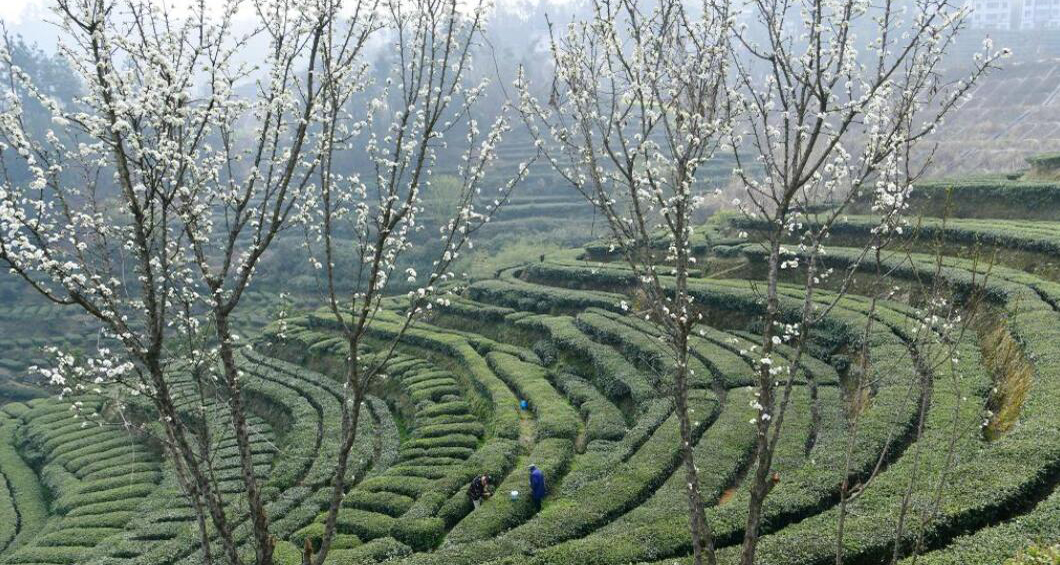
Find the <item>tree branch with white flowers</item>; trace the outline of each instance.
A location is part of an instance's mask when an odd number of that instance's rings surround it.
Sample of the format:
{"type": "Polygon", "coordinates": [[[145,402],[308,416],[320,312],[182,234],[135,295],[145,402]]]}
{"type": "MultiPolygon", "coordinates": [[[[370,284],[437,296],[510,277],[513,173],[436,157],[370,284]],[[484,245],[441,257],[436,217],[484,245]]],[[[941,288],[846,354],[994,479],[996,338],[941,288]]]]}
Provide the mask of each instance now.
{"type": "Polygon", "coordinates": [[[10,96],[0,116],[2,148],[21,161],[34,176],[29,183],[6,182],[0,190],[0,259],[29,285],[53,302],[82,310],[96,319],[113,345],[86,361],[60,354],[59,366],[46,372],[53,382],[73,392],[94,390],[120,401],[131,396],[146,397],[158,420],[145,429],[157,429],[182,487],[197,511],[205,560],[213,561],[212,541],[220,542],[224,563],[242,564],[233,530],[241,520],[249,520],[256,564],[270,565],[274,542],[252,458],[246,408],[236,353],[242,345],[230,323],[272,241],[304,209],[300,205],[315,179],[322,147],[316,132],[327,127],[322,100],[335,76],[320,73],[323,42],[338,28],[350,39],[327,53],[333,65],[355,64],[373,28],[373,8],[362,1],[345,7],[337,0],[233,0],[192,3],[186,15],[175,16],[160,2],[125,0],[55,0],[52,9],[62,38],[58,50],[81,81],[84,94],[70,107],[57,103],[5,55],[5,76],[51,112],[54,129],[34,137],[22,123],[20,99],[10,96]],[[219,396],[238,448],[243,494],[224,494],[210,468],[210,446],[202,415],[181,411],[175,379],[188,374],[199,397],[219,396]],[[244,63],[241,57],[252,44],[266,45],[260,64],[244,63]],[[246,33],[234,24],[237,16],[253,20],[246,33]]]}
{"type": "Polygon", "coordinates": [[[726,85],[731,19],[726,2],[705,1],[691,6],[676,0],[643,3],[629,0],[595,0],[591,19],[571,23],[551,44],[555,76],[549,101],[538,101],[525,80],[519,81],[520,112],[537,146],[554,170],[585,198],[606,219],[612,249],[632,270],[645,303],[633,312],[656,326],[671,357],[673,370],[660,384],[667,395],[672,397],[681,432],[680,454],[685,477],[694,563],[716,563],[712,532],[705,516],[698,472],[693,457],[695,419],[707,416],[693,414],[688,405],[690,372],[690,340],[703,317],[688,287],[689,273],[697,266],[692,247],[697,213],[714,191],[699,169],[722,148],[732,124],[726,85]]]}
{"type": "MultiPolygon", "coordinates": [[[[324,55],[322,71],[329,79],[322,110],[329,116],[321,133],[321,157],[315,186],[303,209],[307,251],[320,279],[323,297],[347,345],[339,464],[334,473],[321,543],[312,563],[322,565],[330,550],[346,485],[347,459],[357,436],[362,406],[370,388],[382,378],[398,344],[415,321],[444,301],[457,277],[450,269],[463,250],[472,246],[472,237],[507,202],[518,181],[526,176],[530,163],[521,163],[509,178],[496,185],[489,181],[500,141],[510,127],[503,114],[484,130],[474,110],[484,96],[488,82],[471,82],[470,76],[489,3],[479,2],[466,6],[456,0],[381,1],[380,22],[397,62],[381,84],[368,84],[365,68],[352,68],[324,55]],[[423,234],[424,195],[430,193],[434,167],[460,147],[455,211],[438,226],[435,238],[423,234]],[[414,287],[405,300],[403,319],[373,355],[367,355],[365,342],[379,323],[384,301],[395,277],[414,287]],[[410,267],[401,272],[400,259],[417,244],[437,250],[430,272],[420,273],[410,267]],[[342,174],[341,159],[352,150],[367,156],[368,170],[342,174]],[[368,98],[368,104],[351,103],[368,98]]],[[[330,53],[336,41],[328,35],[324,54],[330,53]]]]}
{"type": "MultiPolygon", "coordinates": [[[[734,103],[742,118],[732,134],[730,146],[738,164],[737,176],[745,190],[747,201],[737,203],[747,217],[766,226],[763,242],[768,257],[764,296],[765,310],[760,348],[756,353],[758,415],[748,511],[741,554],[741,565],[753,565],[763,517],[762,508],[773,486],[773,456],[782,435],[796,375],[811,331],[847,292],[854,271],[862,261],[868,263],[906,221],[909,193],[930,162],[911,160],[913,148],[931,146],[930,136],[945,117],[967,98],[973,86],[1008,53],[986,45],[962,80],[948,82],[942,63],[965,21],[967,8],[950,0],[918,0],[910,7],[888,0],[879,6],[858,0],[814,0],[800,4],[781,0],[751,0],[746,16],[763,32],[753,35],[746,24],[736,28],[733,59],[734,103]],[[847,273],[830,305],[818,305],[815,290],[834,273],[822,267],[826,241],[835,222],[848,212],[852,201],[868,197],[880,219],[871,244],[866,245],[847,273]],[[782,318],[779,283],[785,272],[804,269],[802,309],[796,320],[782,318]],[[796,352],[786,364],[773,355],[779,344],[791,344],[796,352]],[[784,247],[785,240],[797,242],[798,250],[784,247]],[[858,37],[856,30],[867,31],[867,37],[858,37]]],[[[814,404],[814,421],[819,420],[819,408],[814,404]]]]}

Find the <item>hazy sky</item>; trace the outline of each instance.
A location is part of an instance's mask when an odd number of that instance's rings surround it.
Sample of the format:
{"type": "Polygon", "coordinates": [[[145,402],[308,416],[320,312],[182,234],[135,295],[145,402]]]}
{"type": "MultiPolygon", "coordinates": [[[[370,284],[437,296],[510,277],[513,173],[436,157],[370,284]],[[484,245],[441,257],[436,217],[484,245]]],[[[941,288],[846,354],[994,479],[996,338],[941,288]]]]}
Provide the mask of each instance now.
{"type": "MultiPolygon", "coordinates": [[[[53,50],[56,36],[54,26],[46,22],[53,17],[48,7],[53,0],[0,0],[0,20],[7,28],[10,33],[23,35],[30,43],[36,42],[43,49],[49,52],[53,50]]],[[[506,8],[509,13],[517,13],[527,17],[540,9],[571,3],[576,0],[494,0],[497,5],[506,8]]],[[[156,0],[179,10],[195,0],[156,0]]]]}
{"type": "Polygon", "coordinates": [[[0,0],[0,20],[10,33],[23,35],[31,42],[35,41],[50,49],[51,45],[54,41],[55,33],[53,27],[41,20],[48,14],[46,0],[0,0]]]}
{"type": "Polygon", "coordinates": [[[7,0],[0,3],[0,19],[4,20],[8,25],[19,25],[25,17],[32,17],[35,13],[40,12],[43,0],[7,0]]]}

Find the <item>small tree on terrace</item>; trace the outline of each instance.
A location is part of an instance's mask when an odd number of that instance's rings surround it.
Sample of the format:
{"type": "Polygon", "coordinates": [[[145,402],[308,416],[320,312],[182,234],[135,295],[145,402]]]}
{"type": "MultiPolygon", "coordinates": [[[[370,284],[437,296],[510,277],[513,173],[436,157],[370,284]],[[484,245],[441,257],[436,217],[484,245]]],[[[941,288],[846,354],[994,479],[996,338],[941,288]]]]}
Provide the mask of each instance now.
{"type": "MultiPolygon", "coordinates": [[[[860,257],[875,256],[903,223],[909,192],[930,162],[930,149],[915,157],[914,150],[931,144],[930,133],[966,98],[974,85],[1005,53],[986,44],[962,79],[949,82],[943,60],[965,22],[967,7],[949,0],[918,0],[910,5],[887,0],[878,6],[859,0],[820,0],[801,3],[767,0],[749,1],[747,16],[754,24],[737,27],[733,53],[734,104],[741,116],[733,131],[731,147],[738,163],[736,174],[746,190],[748,203],[736,203],[751,220],[765,223],[764,244],[768,253],[761,346],[754,356],[757,370],[756,441],[749,482],[750,497],[741,555],[742,565],[753,565],[762,521],[762,507],[773,486],[773,457],[782,434],[794,382],[809,334],[831,308],[816,304],[815,289],[833,272],[821,266],[825,243],[835,222],[845,214],[850,203],[860,197],[870,198],[881,222],[860,257]],[[803,267],[805,292],[800,313],[791,318],[782,313],[779,284],[784,271],[803,267]],[[787,363],[773,355],[777,345],[790,342],[796,351],[787,363]],[[784,241],[794,241],[797,248],[785,248],[784,241]]],[[[925,317],[952,320],[956,315],[946,302],[925,307],[925,317]]],[[[837,564],[842,562],[842,512],[838,533],[837,564]]],[[[929,337],[937,329],[932,322],[924,333],[924,341],[952,339],[929,337]]],[[[846,294],[850,276],[838,283],[837,298],[846,294]]],[[[848,486],[844,484],[841,498],[845,501],[848,486]]]]}
{"type": "MultiPolygon", "coordinates": [[[[397,63],[381,83],[364,88],[365,68],[349,69],[340,58],[323,57],[323,75],[331,78],[324,94],[326,119],[318,178],[305,210],[306,241],[311,260],[320,272],[324,298],[347,344],[339,469],[335,471],[322,542],[313,562],[321,565],[329,552],[345,487],[346,460],[354,443],[363,402],[370,388],[381,376],[398,343],[416,319],[444,299],[456,277],[449,269],[473,236],[509,198],[518,180],[525,176],[530,163],[519,164],[509,181],[489,186],[486,176],[497,157],[496,148],[509,125],[502,115],[483,132],[473,111],[486,90],[486,81],[472,83],[469,77],[488,2],[468,4],[455,0],[392,0],[381,3],[381,16],[397,63]],[[460,160],[455,177],[444,179],[455,209],[436,226],[438,239],[421,235],[424,195],[431,190],[432,169],[441,156],[460,160]],[[404,316],[375,355],[365,355],[365,343],[373,334],[394,276],[417,288],[409,293],[404,316]],[[401,271],[400,258],[415,245],[437,246],[437,253],[428,273],[418,273],[412,266],[401,271]],[[369,162],[368,170],[343,175],[339,164],[350,151],[364,152],[369,162]],[[365,112],[351,112],[351,100],[370,98],[365,112]]],[[[325,54],[331,51],[331,38],[327,36],[325,54]]]]}
{"type": "Polygon", "coordinates": [[[730,121],[725,83],[730,20],[726,4],[706,1],[689,8],[680,0],[663,0],[648,3],[629,0],[595,0],[590,21],[571,23],[563,37],[551,41],[555,77],[549,101],[543,103],[533,96],[527,83],[520,81],[520,111],[538,147],[553,168],[598,210],[610,228],[610,240],[636,276],[636,288],[647,300],[640,314],[657,326],[672,357],[674,371],[663,383],[673,398],[681,435],[681,459],[688,487],[687,495],[695,563],[715,563],[711,529],[706,520],[693,453],[693,419],[706,416],[691,414],[688,405],[689,341],[702,318],[688,289],[689,272],[697,263],[692,251],[695,215],[710,192],[698,175],[701,165],[712,158],[729,133],[730,121]]]}
{"type": "Polygon", "coordinates": [[[375,29],[372,7],[357,1],[341,10],[338,0],[231,0],[221,3],[195,1],[184,16],[173,15],[162,2],[131,0],[55,0],[53,9],[62,40],[58,49],[80,80],[85,93],[72,105],[61,105],[4,54],[4,69],[13,93],[24,89],[50,112],[53,129],[42,136],[31,133],[24,124],[21,99],[9,95],[0,118],[1,147],[33,174],[29,183],[6,178],[0,189],[0,260],[47,299],[91,314],[115,347],[82,361],[60,352],[58,368],[45,373],[68,390],[145,396],[159,419],[147,429],[157,429],[178,480],[198,514],[204,561],[213,562],[212,542],[219,541],[225,563],[242,563],[233,528],[246,518],[250,522],[256,564],[270,565],[274,542],[253,462],[240,374],[235,355],[239,342],[230,322],[268,248],[293,215],[319,167],[320,130],[329,128],[323,94],[344,87],[328,83],[346,76],[320,72],[325,38],[330,67],[355,67],[368,35],[375,29]],[[203,414],[180,410],[173,379],[179,372],[191,372],[201,399],[216,394],[225,402],[225,422],[238,447],[244,493],[227,496],[217,485],[203,414]],[[257,41],[264,46],[257,64],[243,63],[242,55],[257,41]],[[252,18],[246,34],[234,24],[238,12],[252,18]],[[219,365],[219,379],[206,378],[219,365]]]}

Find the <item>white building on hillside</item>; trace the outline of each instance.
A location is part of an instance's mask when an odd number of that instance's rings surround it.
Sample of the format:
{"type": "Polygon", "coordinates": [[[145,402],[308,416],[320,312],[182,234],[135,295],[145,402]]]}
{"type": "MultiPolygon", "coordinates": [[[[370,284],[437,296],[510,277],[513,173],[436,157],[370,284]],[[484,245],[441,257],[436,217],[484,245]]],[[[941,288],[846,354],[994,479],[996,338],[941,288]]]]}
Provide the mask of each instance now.
{"type": "Polygon", "coordinates": [[[974,29],[1005,31],[1034,30],[1060,30],[1060,0],[968,0],[968,5],[971,9],[970,27],[974,29]]]}
{"type": "Polygon", "coordinates": [[[970,0],[969,4],[971,8],[971,27],[975,29],[994,30],[1004,31],[1020,29],[1019,21],[1021,14],[1022,1],[1018,0],[970,0]]]}
{"type": "Polygon", "coordinates": [[[1023,6],[1020,29],[1027,30],[1060,29],[1060,0],[1022,0],[1023,6]]]}

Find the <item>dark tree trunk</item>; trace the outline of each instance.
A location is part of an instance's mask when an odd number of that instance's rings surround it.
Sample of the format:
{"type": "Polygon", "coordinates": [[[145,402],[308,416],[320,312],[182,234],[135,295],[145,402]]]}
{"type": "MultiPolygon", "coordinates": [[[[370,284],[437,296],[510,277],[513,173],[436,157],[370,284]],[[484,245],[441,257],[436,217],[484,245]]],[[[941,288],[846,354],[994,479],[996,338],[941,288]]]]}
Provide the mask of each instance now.
{"type": "Polygon", "coordinates": [[[697,469],[695,465],[692,432],[693,428],[688,409],[687,368],[687,335],[678,343],[679,350],[685,353],[679,362],[675,377],[675,412],[679,421],[681,440],[681,457],[685,471],[694,563],[698,565],[705,563],[716,565],[716,558],[713,537],[710,526],[706,519],[704,505],[700,489],[697,469]]]}
{"type": "Polygon", "coordinates": [[[255,543],[256,565],[273,565],[274,540],[269,532],[269,519],[262,500],[254,469],[245,409],[243,402],[239,373],[231,343],[231,333],[227,314],[215,311],[215,321],[228,396],[227,401],[238,448],[243,479],[255,543]]]}
{"type": "MultiPolygon", "coordinates": [[[[230,565],[241,565],[237,547],[221,498],[216,493],[210,478],[205,474],[193,449],[188,440],[188,431],[175,406],[161,367],[158,363],[148,363],[156,389],[154,403],[161,417],[162,424],[172,452],[178,479],[194,501],[199,498],[208,511],[214,528],[220,540],[226,559],[230,565]]],[[[208,535],[200,530],[201,539],[204,549],[210,545],[208,535]]],[[[199,519],[205,522],[205,517],[200,515],[199,519]]]]}
{"type": "MultiPolygon", "coordinates": [[[[755,468],[752,478],[746,523],[740,561],[741,565],[754,565],[762,517],[762,507],[772,485],[770,480],[773,450],[770,440],[770,421],[762,416],[762,412],[768,413],[772,418],[776,402],[775,395],[774,378],[770,370],[772,365],[763,364],[759,369],[758,403],[761,407],[755,421],[757,433],[754,460],[755,468]]],[[[779,311],[778,284],[780,256],[780,240],[783,234],[775,233],[772,239],[767,282],[768,286],[766,314],[764,320],[762,352],[763,357],[768,357],[772,352],[772,340],[779,311]]]]}
{"type": "MultiPolygon", "coordinates": [[[[694,565],[701,565],[705,562],[711,565],[717,564],[712,530],[706,519],[698,474],[694,459],[693,430],[688,408],[689,346],[689,336],[696,321],[696,313],[692,311],[688,297],[688,270],[691,262],[687,228],[685,222],[686,215],[685,202],[677,205],[678,209],[674,224],[674,237],[677,242],[675,291],[673,309],[677,319],[671,324],[677,364],[674,381],[674,392],[675,410],[679,423],[681,442],[680,448],[686,479],[690,531],[692,539],[694,565]]],[[[659,296],[665,296],[664,289],[658,288],[659,296]]]]}
{"type": "Polygon", "coordinates": [[[356,440],[362,402],[365,395],[358,370],[357,345],[356,340],[350,338],[349,345],[351,351],[347,371],[347,387],[351,388],[353,393],[352,406],[344,406],[342,416],[342,442],[335,472],[332,481],[332,487],[320,550],[313,561],[317,565],[322,565],[329,552],[337,528],[337,517],[345,492],[345,476],[348,466],[349,455],[356,440]]]}

